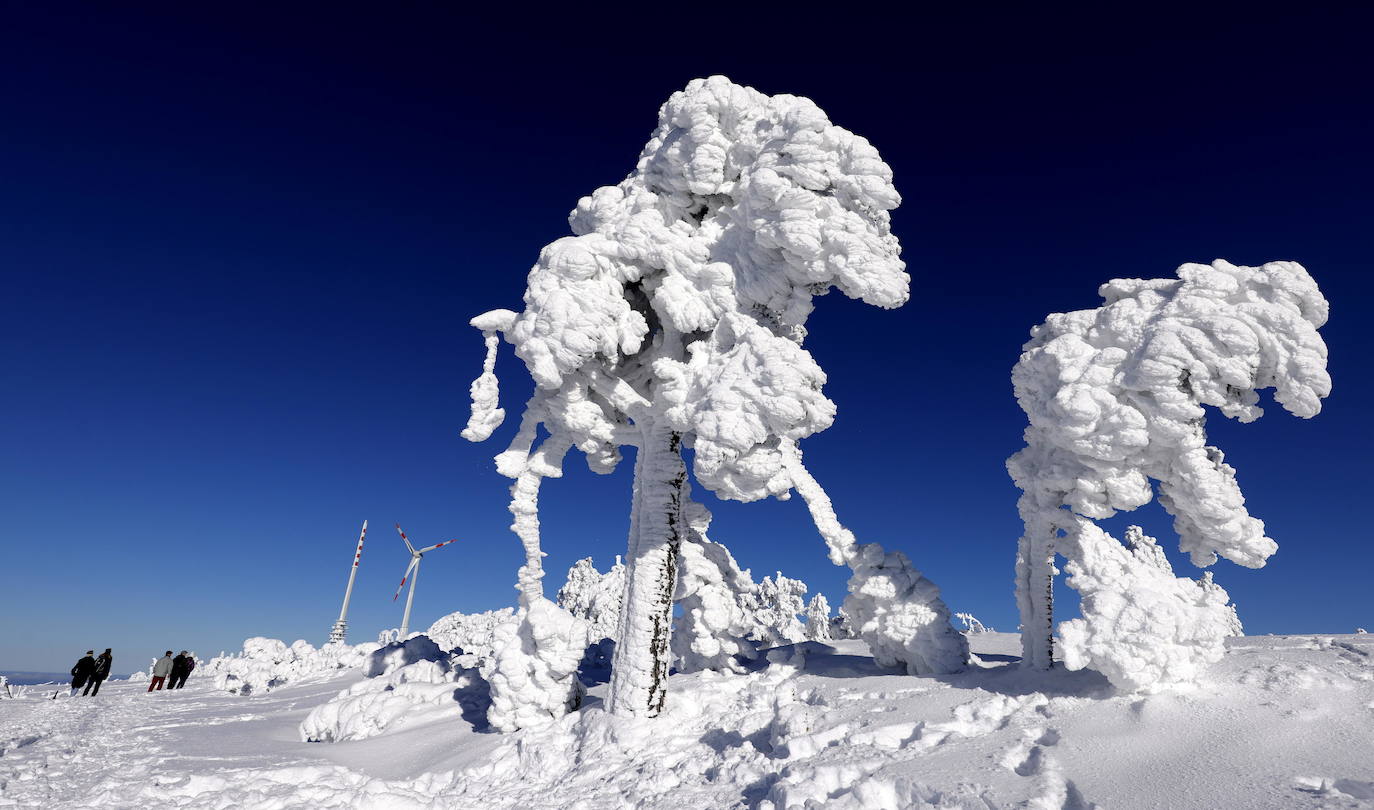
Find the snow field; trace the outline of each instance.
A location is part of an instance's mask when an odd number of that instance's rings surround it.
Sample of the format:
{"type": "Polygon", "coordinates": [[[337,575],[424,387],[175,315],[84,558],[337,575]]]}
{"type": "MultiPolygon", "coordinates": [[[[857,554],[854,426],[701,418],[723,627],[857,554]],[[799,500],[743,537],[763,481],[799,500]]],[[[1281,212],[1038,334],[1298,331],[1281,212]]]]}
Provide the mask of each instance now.
{"type": "MultiPolygon", "coordinates": [[[[1020,669],[1014,634],[984,633],[969,636],[980,664],[960,674],[915,677],[877,666],[861,641],[809,642],[770,651],[741,674],[707,671],[675,676],[663,718],[614,718],[604,710],[605,685],[591,688],[584,708],[538,729],[505,734],[482,733],[448,709],[387,727],[380,736],[324,744],[299,742],[298,724],[331,695],[364,682],[356,672],[240,698],[191,681],[181,692],[146,695],[141,685],[109,682],[98,700],[0,701],[0,807],[85,808],[414,808],[463,810],[644,808],[879,809],[1146,808],[1245,808],[1249,810],[1373,808],[1374,646],[1368,635],[1235,638],[1196,691],[1145,696],[1118,694],[1098,672],[1020,669]]],[[[437,665],[420,660],[369,681],[437,665]]]]}

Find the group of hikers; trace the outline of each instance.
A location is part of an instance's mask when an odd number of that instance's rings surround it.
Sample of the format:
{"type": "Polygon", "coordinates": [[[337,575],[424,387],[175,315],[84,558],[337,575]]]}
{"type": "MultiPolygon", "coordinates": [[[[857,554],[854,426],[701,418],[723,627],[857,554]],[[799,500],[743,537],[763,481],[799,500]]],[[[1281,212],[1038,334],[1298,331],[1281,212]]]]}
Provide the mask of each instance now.
{"type": "MultiPolygon", "coordinates": [[[[101,683],[109,677],[112,665],[112,650],[108,648],[101,654],[95,657],[93,650],[86,651],[86,655],[77,661],[72,670],[71,697],[84,687],[83,696],[98,694],[101,683]]],[[[153,666],[148,692],[162,689],[165,683],[168,690],[182,688],[196,665],[195,657],[184,650],[173,658],[173,651],[169,650],[153,666]]]]}
{"type": "Polygon", "coordinates": [[[88,650],[85,656],[79,660],[72,669],[71,696],[75,696],[78,690],[85,686],[83,695],[93,695],[98,694],[101,683],[109,676],[112,664],[112,650],[108,647],[99,657],[93,657],[93,650],[88,650]]]}

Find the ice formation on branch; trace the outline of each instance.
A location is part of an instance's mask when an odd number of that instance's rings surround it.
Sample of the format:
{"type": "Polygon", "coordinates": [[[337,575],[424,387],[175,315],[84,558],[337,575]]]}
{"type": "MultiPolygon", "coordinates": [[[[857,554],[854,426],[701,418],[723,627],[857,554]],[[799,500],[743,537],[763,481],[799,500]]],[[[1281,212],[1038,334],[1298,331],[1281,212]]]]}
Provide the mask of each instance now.
{"type": "MultiPolygon", "coordinates": [[[[608,706],[617,715],[657,716],[665,701],[671,619],[690,491],[682,450],[692,447],[696,480],[722,498],[747,501],[788,495],[802,469],[794,443],[831,425],[836,407],[820,392],[826,376],[802,345],[814,297],[833,288],[870,304],[893,308],[907,301],[909,283],[888,213],[900,203],[889,168],[866,140],[832,124],[807,98],[766,95],[719,77],[695,80],[660,108],[658,126],[627,179],[583,198],[569,217],[573,235],[546,245],[529,275],[522,313],[494,310],[471,321],[488,342],[483,374],[473,385],[473,414],[464,436],[480,441],[499,424],[493,351],[496,332],[512,344],[537,384],[510,449],[496,458],[499,472],[512,477],[560,475],[563,452],[576,446],[596,473],[614,470],[624,444],[637,448],[625,588],[608,706]],[[548,435],[538,451],[530,453],[541,425],[548,435]]],[[[929,635],[947,614],[934,589],[900,556],[869,546],[831,554],[837,564],[856,563],[851,589],[860,601],[923,600],[893,607],[901,622],[865,624],[889,657],[904,661],[912,671],[947,671],[965,664],[960,650],[888,637],[894,633],[929,635]]],[[[808,503],[821,488],[807,475],[808,503]]],[[[517,493],[515,502],[532,511],[534,500],[517,493]]],[[[875,607],[856,611],[872,618],[881,612],[875,607]]]]}
{"type": "Polygon", "coordinates": [[[1274,387],[1276,402],[1304,419],[1316,415],[1332,384],[1326,370],[1326,347],[1317,330],[1325,323],[1329,306],[1305,268],[1294,262],[1273,262],[1254,269],[1218,260],[1209,265],[1184,264],[1173,279],[1117,279],[1102,286],[1103,307],[1053,315],[1035,329],[1012,373],[1017,400],[1029,418],[1025,448],[1009,459],[1008,470],[1023,492],[1018,505],[1025,526],[1017,561],[1017,589],[1023,629],[1024,660],[1028,666],[1048,667],[1052,659],[1052,583],[1055,554],[1076,546],[1063,540],[1080,532],[1086,523],[1140,507],[1153,499],[1152,480],[1158,483],[1160,503],[1172,514],[1182,548],[1197,566],[1208,566],[1220,556],[1247,567],[1261,567],[1278,546],[1265,535],[1263,523],[1248,513],[1232,467],[1224,463],[1221,451],[1206,444],[1204,405],[1246,423],[1261,416],[1257,391],[1274,387]]]}
{"type": "Polygon", "coordinates": [[[1199,580],[1176,577],[1161,548],[1137,526],[1127,528],[1125,546],[1093,524],[1085,524],[1082,529],[1062,541],[1061,553],[1070,560],[1067,565],[1068,583],[1080,593],[1082,618],[1060,623],[1059,632],[1064,665],[1071,670],[1090,667],[1102,673],[1120,690],[1153,692],[1168,687],[1195,684],[1207,667],[1223,658],[1226,638],[1242,634],[1242,627],[1225,590],[1212,582],[1210,571],[1199,580]]]}

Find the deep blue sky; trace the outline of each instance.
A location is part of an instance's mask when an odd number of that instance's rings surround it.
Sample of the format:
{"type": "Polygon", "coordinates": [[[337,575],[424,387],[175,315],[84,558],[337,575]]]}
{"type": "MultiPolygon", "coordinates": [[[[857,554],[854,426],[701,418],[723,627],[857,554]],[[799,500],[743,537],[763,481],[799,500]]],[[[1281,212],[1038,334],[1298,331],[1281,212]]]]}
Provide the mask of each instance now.
{"type": "MultiPolygon", "coordinates": [[[[806,445],[810,465],[858,536],[904,550],[944,589],[948,603],[1004,630],[1016,628],[1011,572],[1020,526],[1003,460],[1019,447],[1023,423],[1008,378],[1028,329],[1048,313],[1097,305],[1096,287],[1113,276],[1167,276],[1182,261],[1295,259],[1308,266],[1333,304],[1327,339],[1336,389],[1320,417],[1303,422],[1275,407],[1257,424],[1208,423],[1281,551],[1262,571],[1216,565],[1250,632],[1345,632],[1374,623],[1367,583],[1374,560],[1368,524],[1371,203],[1369,14],[1345,10],[1284,17],[1011,16],[982,5],[965,17],[782,19],[788,10],[704,20],[705,7],[677,8],[672,19],[481,19],[436,5],[389,8],[12,4],[0,11],[0,320],[4,401],[0,426],[0,669],[63,669],[86,648],[113,646],[122,672],[169,648],[216,653],[254,634],[322,643],[336,615],[359,522],[373,522],[350,617],[355,641],[400,622],[391,595],[407,559],[391,523],[423,542],[463,539],[425,560],[412,624],[422,628],[441,614],[511,605],[519,552],[491,456],[506,445],[515,419],[481,446],[462,441],[468,383],[480,368],[481,338],[465,321],[490,307],[518,308],[525,275],[542,245],[567,233],[566,215],[579,197],[628,173],[664,99],[692,78],[720,72],[766,92],[804,94],[882,151],[906,200],[893,219],[914,281],[910,304],[889,313],[834,296],[820,299],[808,345],[828,372],[839,421],[806,445]]],[[[600,478],[571,457],[566,478],[546,485],[543,514],[550,595],[573,560],[592,554],[603,569],[625,547],[631,468],[600,478]]],[[[830,565],[800,501],[717,505],[713,534],[759,576],[780,568],[840,602],[846,573],[830,565]]],[[[503,405],[515,413],[530,387],[522,365],[502,347],[503,405]]],[[[1131,517],[1174,547],[1166,515],[1153,506],[1131,517]]]]}

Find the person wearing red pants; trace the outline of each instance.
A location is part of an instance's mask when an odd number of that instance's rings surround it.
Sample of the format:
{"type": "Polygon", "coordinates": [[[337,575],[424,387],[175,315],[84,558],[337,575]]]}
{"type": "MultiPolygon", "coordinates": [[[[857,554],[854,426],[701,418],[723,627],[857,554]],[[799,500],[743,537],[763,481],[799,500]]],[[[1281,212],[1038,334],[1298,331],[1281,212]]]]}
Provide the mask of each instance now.
{"type": "Polygon", "coordinates": [[[161,690],[164,682],[171,671],[173,664],[173,651],[167,650],[163,658],[159,659],[154,665],[152,673],[152,677],[147,691],[151,693],[154,689],[161,690]]]}

